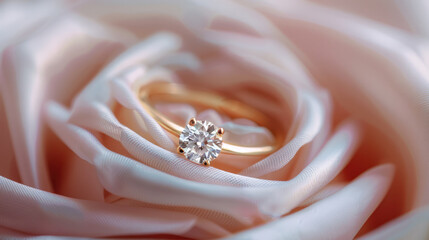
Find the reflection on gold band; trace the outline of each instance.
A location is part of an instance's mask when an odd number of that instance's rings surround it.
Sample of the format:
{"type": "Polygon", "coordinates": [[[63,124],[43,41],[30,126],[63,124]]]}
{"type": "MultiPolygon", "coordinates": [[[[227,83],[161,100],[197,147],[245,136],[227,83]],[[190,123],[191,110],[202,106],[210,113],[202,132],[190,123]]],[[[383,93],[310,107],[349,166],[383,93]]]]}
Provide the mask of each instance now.
{"type": "MultiPolygon", "coordinates": [[[[170,120],[164,115],[155,109],[150,103],[159,101],[168,102],[173,102],[188,103],[195,106],[208,107],[226,114],[233,118],[246,118],[252,120],[261,126],[270,127],[271,122],[265,115],[253,108],[236,100],[227,99],[217,94],[196,90],[189,89],[179,84],[164,82],[152,82],[152,83],[145,85],[140,89],[139,96],[140,101],[144,109],[165,129],[169,132],[177,136],[183,131],[184,127],[170,120]]],[[[222,152],[225,153],[241,155],[263,155],[268,154],[277,149],[277,145],[270,145],[250,147],[236,145],[224,142],[222,146],[222,152]]]]}

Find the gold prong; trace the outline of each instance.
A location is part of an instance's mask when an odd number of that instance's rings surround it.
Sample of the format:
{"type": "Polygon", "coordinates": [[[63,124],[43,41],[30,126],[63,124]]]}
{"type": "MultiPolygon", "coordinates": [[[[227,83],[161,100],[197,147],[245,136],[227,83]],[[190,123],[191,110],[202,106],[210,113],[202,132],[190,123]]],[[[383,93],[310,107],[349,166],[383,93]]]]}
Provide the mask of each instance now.
{"type": "Polygon", "coordinates": [[[180,147],[180,145],[177,149],[177,151],[179,154],[183,154],[184,152],[183,148],[180,147]]]}
{"type": "Polygon", "coordinates": [[[210,162],[207,160],[206,159],[203,163],[204,166],[210,166],[210,162]]]}
{"type": "Polygon", "coordinates": [[[220,128],[217,130],[217,134],[220,136],[222,136],[223,135],[225,131],[224,132],[224,128],[220,128]]]}
{"type": "Polygon", "coordinates": [[[196,123],[196,117],[195,119],[194,117],[190,119],[188,123],[190,124],[188,125],[194,126],[196,123]]]}

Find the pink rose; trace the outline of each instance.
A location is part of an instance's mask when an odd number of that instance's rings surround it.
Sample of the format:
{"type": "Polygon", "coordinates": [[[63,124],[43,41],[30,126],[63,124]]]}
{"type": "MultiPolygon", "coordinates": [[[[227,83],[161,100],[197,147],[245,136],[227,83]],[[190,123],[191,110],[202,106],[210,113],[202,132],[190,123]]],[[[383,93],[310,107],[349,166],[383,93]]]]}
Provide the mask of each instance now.
{"type": "MultiPolygon", "coordinates": [[[[5,1],[0,4],[0,233],[2,239],[41,236],[62,239],[66,237],[140,239],[144,238],[317,239],[428,239],[429,217],[429,76],[427,4],[414,1],[249,1],[155,1],[112,1],[5,1]],[[141,107],[137,94],[144,84],[159,80],[176,82],[222,92],[269,113],[278,129],[286,134],[286,141],[278,151],[265,157],[220,156],[210,168],[193,164],[174,152],[178,143],[141,107]]],[[[184,104],[163,104],[156,107],[174,120],[183,121],[193,116],[209,120],[227,129],[230,140],[247,145],[273,142],[273,136],[264,126],[258,126],[249,119],[231,119],[213,110],[197,111],[193,106],[184,104]]]]}

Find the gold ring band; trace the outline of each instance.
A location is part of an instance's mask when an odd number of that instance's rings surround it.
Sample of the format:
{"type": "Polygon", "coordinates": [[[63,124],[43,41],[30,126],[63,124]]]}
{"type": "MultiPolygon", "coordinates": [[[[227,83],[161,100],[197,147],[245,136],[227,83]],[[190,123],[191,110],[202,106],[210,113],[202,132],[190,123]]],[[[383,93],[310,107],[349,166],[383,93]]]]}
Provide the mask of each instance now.
{"type": "MultiPolygon", "coordinates": [[[[188,103],[196,106],[207,107],[226,114],[233,118],[245,118],[250,119],[262,126],[270,127],[270,120],[262,113],[251,107],[236,100],[231,99],[227,99],[219,95],[214,93],[190,89],[182,85],[168,82],[164,82],[156,81],[140,87],[139,97],[142,107],[166,130],[176,136],[180,136],[185,128],[178,124],[170,120],[164,115],[155,109],[152,105],[153,102],[175,102],[188,103]]],[[[224,153],[240,155],[263,155],[271,153],[277,149],[277,145],[269,145],[249,147],[247,146],[241,146],[225,142],[223,142],[221,148],[224,153]]],[[[223,128],[222,130],[218,134],[223,135],[223,128]]],[[[196,120],[192,118],[190,122],[196,120]]]]}

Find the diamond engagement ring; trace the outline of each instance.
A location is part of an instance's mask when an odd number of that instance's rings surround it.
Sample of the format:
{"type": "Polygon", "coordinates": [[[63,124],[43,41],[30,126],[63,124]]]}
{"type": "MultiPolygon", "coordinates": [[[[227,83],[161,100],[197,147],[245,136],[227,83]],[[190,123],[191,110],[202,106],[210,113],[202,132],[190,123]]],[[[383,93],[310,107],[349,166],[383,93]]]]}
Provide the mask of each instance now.
{"type": "MultiPolygon", "coordinates": [[[[272,120],[268,119],[264,114],[239,101],[231,99],[227,99],[215,93],[189,89],[182,85],[168,82],[163,82],[157,81],[145,85],[140,88],[139,98],[144,109],[166,130],[179,138],[177,152],[183,155],[190,161],[207,166],[222,153],[248,156],[263,155],[269,154],[277,149],[278,144],[273,145],[253,146],[243,146],[237,145],[223,141],[224,129],[215,125],[209,121],[192,118],[187,122],[185,127],[172,121],[153,107],[153,102],[178,102],[187,103],[201,107],[208,107],[223,113],[234,118],[248,118],[260,125],[269,128],[271,127],[272,120]]],[[[276,136],[277,144],[280,137],[276,136]]]]}

